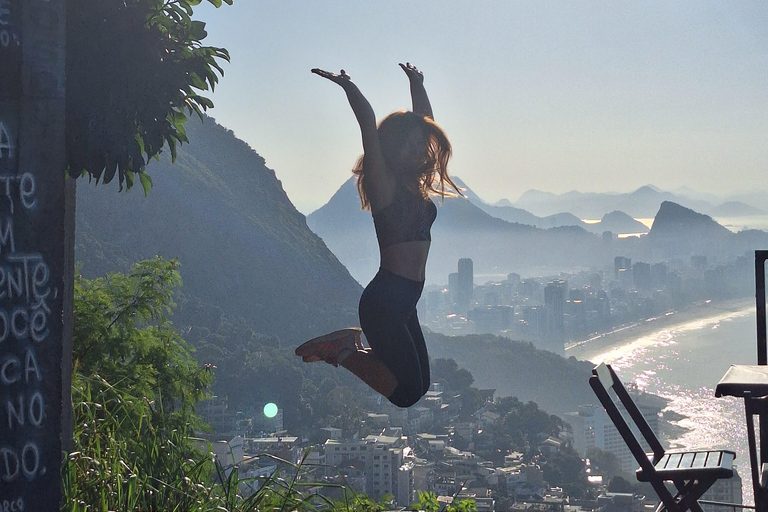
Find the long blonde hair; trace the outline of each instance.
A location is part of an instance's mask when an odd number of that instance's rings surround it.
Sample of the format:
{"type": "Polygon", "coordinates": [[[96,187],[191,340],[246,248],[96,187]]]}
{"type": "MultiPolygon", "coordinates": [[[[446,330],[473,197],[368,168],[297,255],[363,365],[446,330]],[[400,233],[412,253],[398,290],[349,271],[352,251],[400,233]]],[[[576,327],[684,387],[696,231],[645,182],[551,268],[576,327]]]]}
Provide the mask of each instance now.
{"type": "MultiPolygon", "coordinates": [[[[408,111],[403,110],[394,112],[382,120],[377,129],[381,149],[386,167],[391,172],[396,170],[399,165],[398,160],[399,153],[405,144],[407,136],[415,129],[423,130],[426,140],[426,159],[419,167],[413,170],[419,175],[420,190],[425,198],[432,194],[443,198],[447,196],[452,197],[456,195],[453,191],[446,190],[446,183],[454,189],[458,194],[463,196],[459,188],[449,177],[447,167],[452,151],[451,145],[444,132],[431,118],[408,111]]],[[[357,175],[357,185],[363,209],[370,209],[370,202],[366,193],[364,154],[357,162],[352,172],[357,175]]]]}

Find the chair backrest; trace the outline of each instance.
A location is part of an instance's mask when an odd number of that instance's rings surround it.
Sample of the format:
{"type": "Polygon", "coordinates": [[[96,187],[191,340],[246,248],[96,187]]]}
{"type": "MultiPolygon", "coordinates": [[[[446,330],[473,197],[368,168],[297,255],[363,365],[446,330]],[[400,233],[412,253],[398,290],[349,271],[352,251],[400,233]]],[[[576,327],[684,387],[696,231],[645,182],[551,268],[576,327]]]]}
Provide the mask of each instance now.
{"type": "Polygon", "coordinates": [[[654,472],[653,464],[664,455],[664,449],[639,409],[610,365],[602,363],[593,369],[593,375],[590,379],[590,385],[615,426],[638,463],[645,471],[654,472]],[[638,440],[609,392],[611,388],[652,451],[654,456],[653,461],[649,460],[644,449],[638,440]]]}
{"type": "Polygon", "coordinates": [[[758,365],[764,365],[768,364],[768,348],[766,320],[766,280],[765,263],[768,259],[768,250],[755,250],[755,257],[756,312],[757,320],[757,359],[758,365]]]}

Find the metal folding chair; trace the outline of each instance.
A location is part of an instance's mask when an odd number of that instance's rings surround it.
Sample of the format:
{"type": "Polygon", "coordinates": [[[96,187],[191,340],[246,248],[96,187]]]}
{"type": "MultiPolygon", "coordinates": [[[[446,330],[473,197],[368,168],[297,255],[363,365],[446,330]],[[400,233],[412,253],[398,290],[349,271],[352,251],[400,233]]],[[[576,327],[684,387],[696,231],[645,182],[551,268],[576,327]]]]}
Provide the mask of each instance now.
{"type": "Polygon", "coordinates": [[[602,363],[593,369],[593,375],[590,379],[590,385],[621,436],[640,466],[636,472],[637,479],[642,482],[650,482],[660,499],[657,511],[683,512],[687,510],[703,512],[698,500],[717,479],[733,477],[732,464],[736,454],[732,451],[720,451],[666,452],[613,369],[608,365],[602,363]],[[650,448],[652,452],[647,454],[633,432],[609,391],[611,388],[650,448]],[[674,496],[665,483],[670,481],[676,490],[674,496]]]}

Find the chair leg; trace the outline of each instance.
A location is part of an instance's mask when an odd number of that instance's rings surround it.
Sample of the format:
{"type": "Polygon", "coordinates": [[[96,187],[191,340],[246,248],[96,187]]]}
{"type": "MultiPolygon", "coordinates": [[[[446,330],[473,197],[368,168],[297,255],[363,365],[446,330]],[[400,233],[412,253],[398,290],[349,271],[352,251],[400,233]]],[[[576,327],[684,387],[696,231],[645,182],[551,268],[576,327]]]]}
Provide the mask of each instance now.
{"type": "Polygon", "coordinates": [[[690,490],[680,501],[680,507],[681,511],[690,509],[694,512],[703,512],[698,500],[714,483],[718,479],[713,477],[692,481],[691,481],[689,486],[690,490]]]}
{"type": "Polygon", "coordinates": [[[679,507],[677,499],[671,493],[663,481],[650,481],[651,484],[660,499],[660,504],[657,508],[657,512],[661,512],[664,510],[671,512],[682,512],[679,507]]]}

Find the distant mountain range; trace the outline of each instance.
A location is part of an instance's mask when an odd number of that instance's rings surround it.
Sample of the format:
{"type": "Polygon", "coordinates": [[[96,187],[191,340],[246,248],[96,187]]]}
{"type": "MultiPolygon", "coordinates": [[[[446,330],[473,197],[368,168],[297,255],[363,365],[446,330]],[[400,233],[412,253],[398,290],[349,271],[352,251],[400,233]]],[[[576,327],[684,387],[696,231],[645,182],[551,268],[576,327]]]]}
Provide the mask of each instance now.
{"type": "MultiPolygon", "coordinates": [[[[715,216],[734,216],[767,215],[766,211],[738,200],[733,200],[717,204],[713,204],[717,199],[710,195],[704,196],[684,188],[675,193],[662,191],[650,184],[629,193],[584,193],[574,191],[559,195],[535,190],[526,191],[516,202],[503,201],[497,204],[526,210],[540,216],[547,216],[561,212],[569,212],[583,219],[600,219],[606,212],[621,211],[634,218],[649,218],[654,216],[662,202],[667,201],[676,203],[699,212],[715,216]]],[[[745,196],[746,200],[752,199],[745,196]]]]}
{"type": "Polygon", "coordinates": [[[574,214],[564,211],[541,217],[521,208],[517,208],[505,202],[490,205],[477,196],[459,177],[451,178],[463,189],[465,194],[470,201],[479,208],[490,215],[514,223],[526,224],[545,229],[566,226],[578,226],[590,232],[598,234],[608,231],[615,233],[648,233],[648,227],[621,211],[612,211],[601,216],[600,221],[595,223],[586,223],[574,214]]]}
{"type": "MultiPolygon", "coordinates": [[[[458,258],[472,257],[476,275],[504,275],[513,271],[525,275],[535,271],[540,275],[590,268],[601,268],[611,265],[614,257],[620,255],[644,261],[657,261],[669,258],[689,259],[692,254],[710,255],[715,261],[768,245],[768,234],[755,230],[732,233],[709,217],[671,201],[661,201],[653,215],[655,234],[621,211],[612,211],[602,217],[599,225],[566,225],[575,218],[565,213],[542,218],[508,205],[487,205],[459,180],[466,197],[447,198],[438,209],[438,217],[433,228],[432,247],[427,268],[427,283],[447,284],[448,274],[456,271],[458,258]],[[619,239],[605,238],[596,234],[604,231],[648,233],[646,237],[619,239]],[[538,227],[559,222],[566,224],[550,228],[538,227]],[[673,231],[677,234],[673,238],[666,235],[673,231]],[[706,223],[698,222],[699,217],[707,219],[706,223]],[[702,229],[703,224],[717,227],[702,229]]],[[[363,284],[373,276],[378,266],[378,250],[370,213],[361,211],[354,180],[350,177],[326,204],[307,217],[308,226],[319,235],[346,266],[354,277],[363,284]]],[[[630,207],[645,197],[659,197],[651,188],[645,188],[626,198],[623,204],[630,207]]]]}
{"type": "MultiPolygon", "coordinates": [[[[562,267],[581,265],[594,258],[594,248],[599,246],[600,237],[575,226],[558,227],[545,230],[526,224],[509,222],[486,213],[470,200],[462,197],[448,197],[441,205],[438,199],[438,216],[432,230],[432,244],[427,271],[427,282],[445,283],[449,273],[455,272],[458,259],[466,256],[475,260],[475,273],[512,271],[520,265],[562,267]]],[[[370,212],[361,210],[354,179],[349,178],[325,205],[307,217],[308,226],[319,235],[346,266],[354,278],[364,284],[374,276],[379,264],[379,254],[370,212]]]]}

